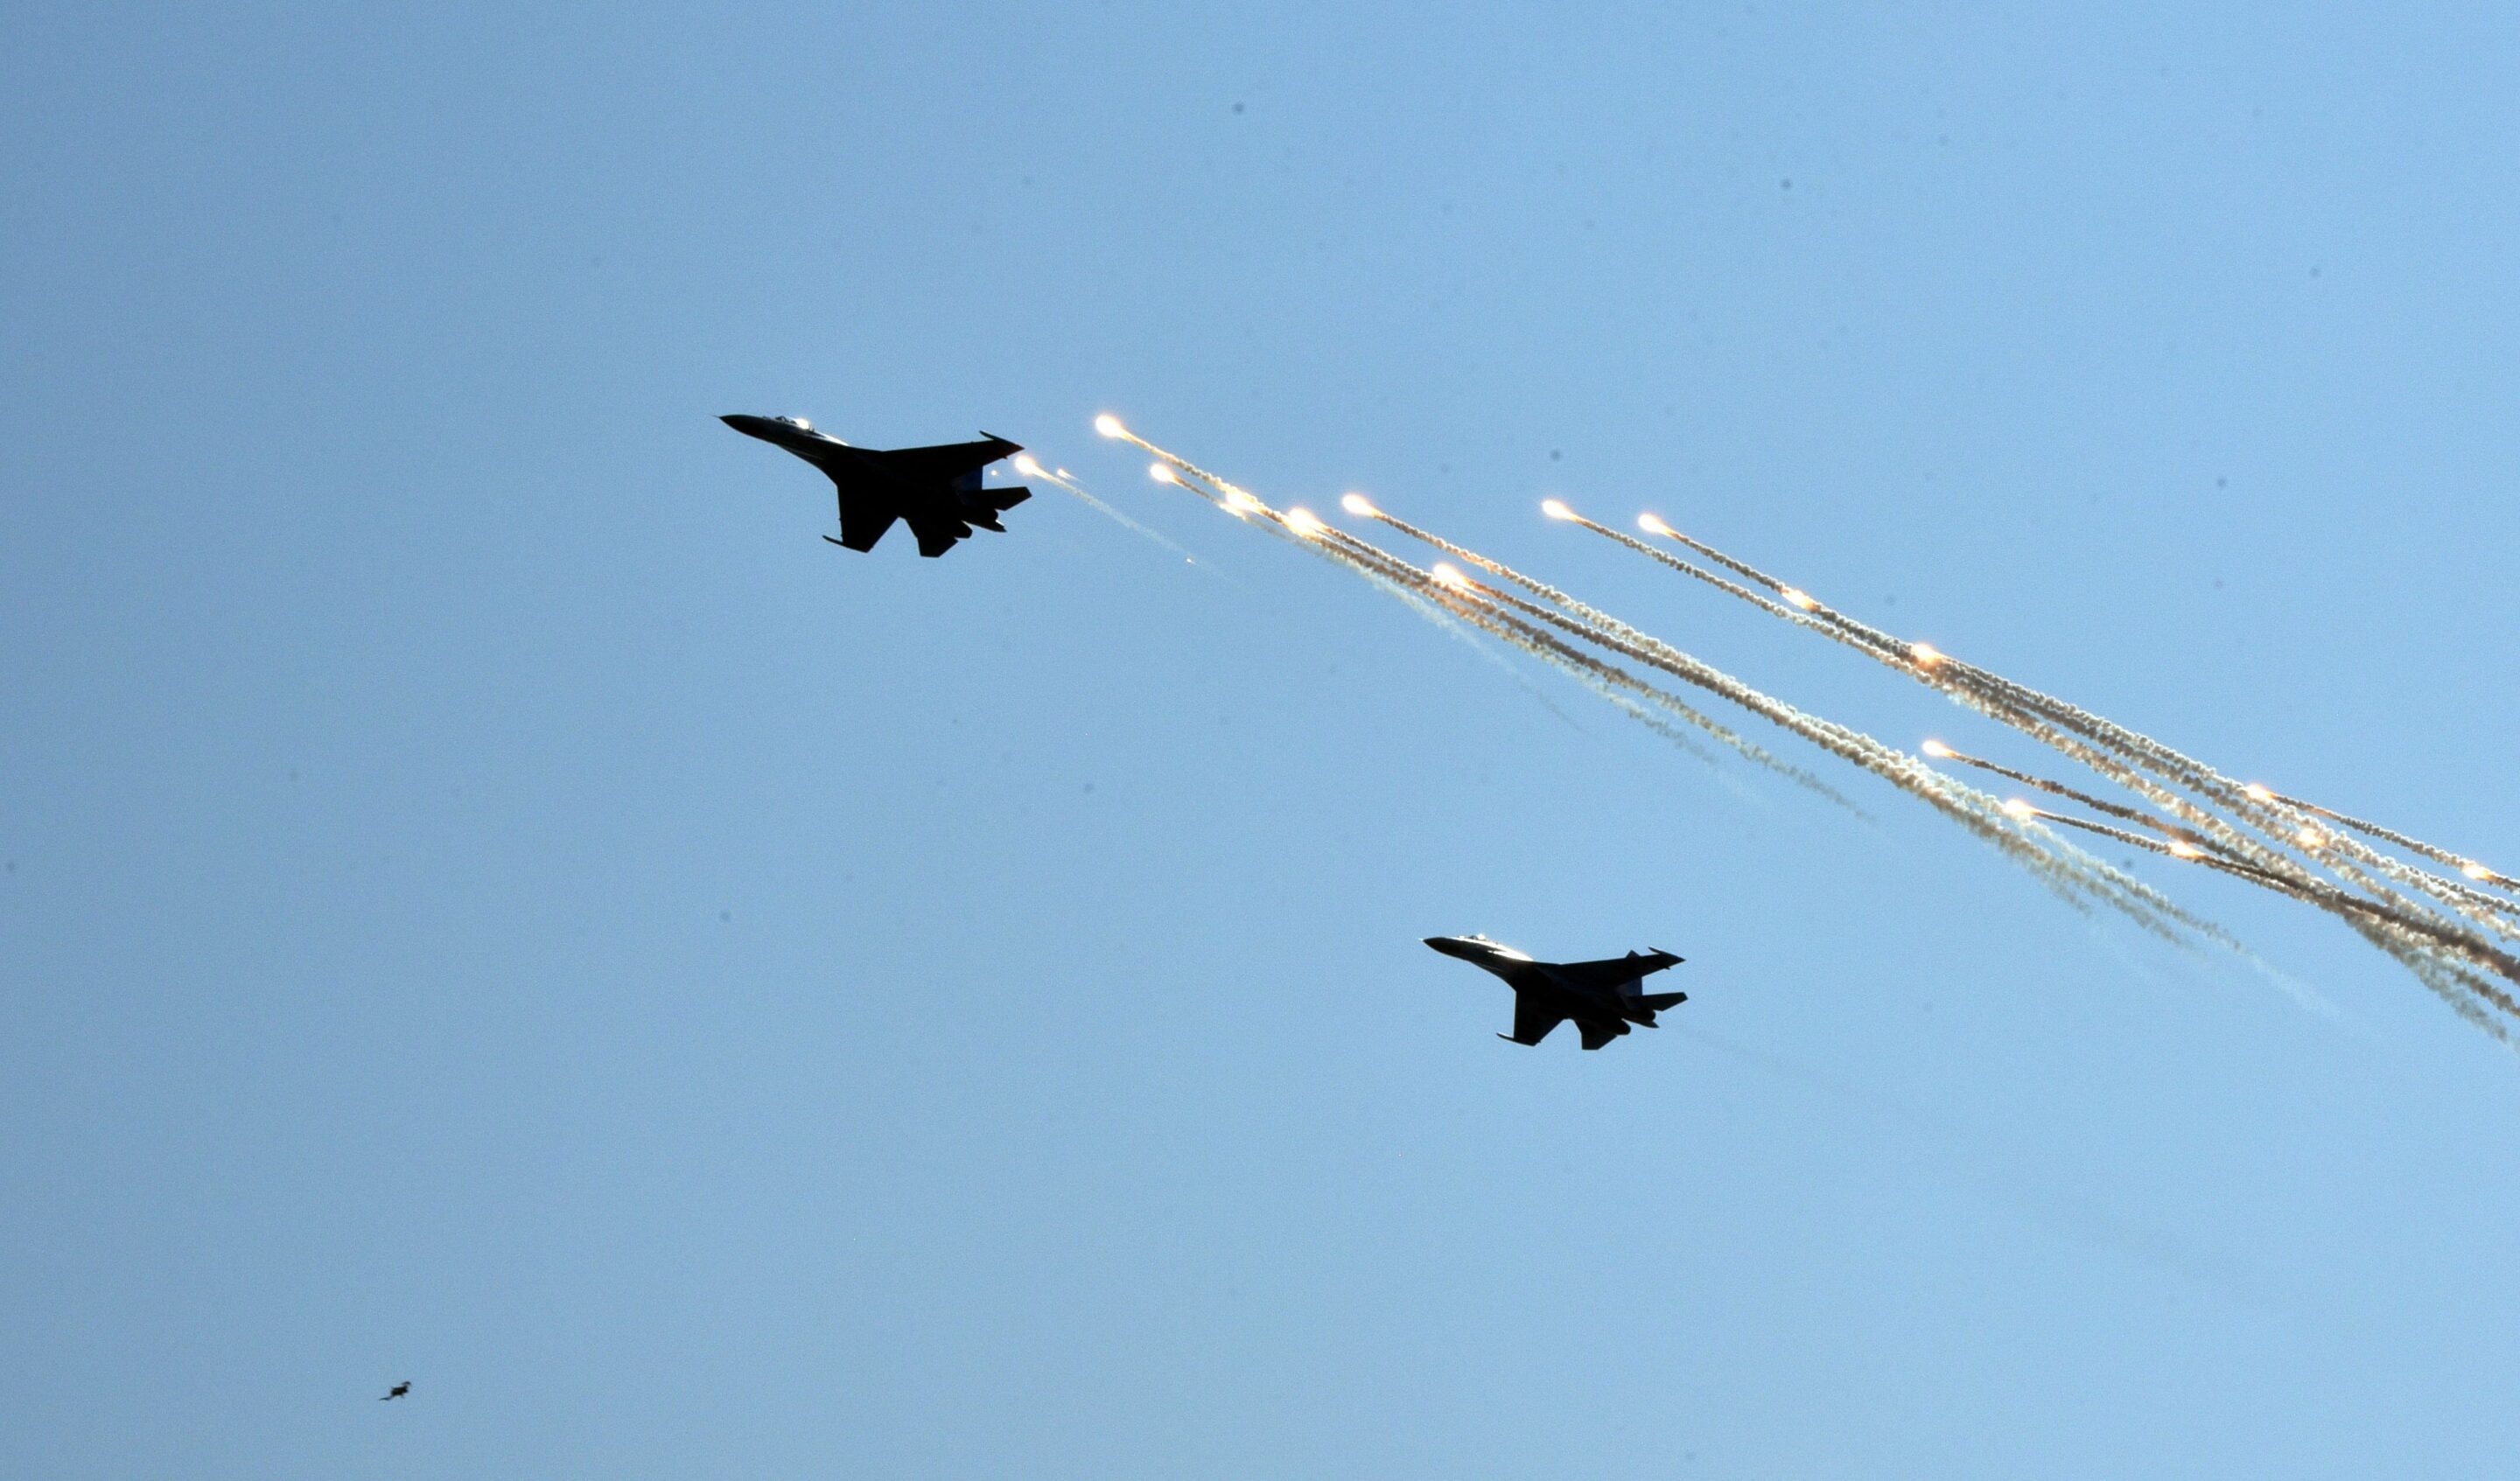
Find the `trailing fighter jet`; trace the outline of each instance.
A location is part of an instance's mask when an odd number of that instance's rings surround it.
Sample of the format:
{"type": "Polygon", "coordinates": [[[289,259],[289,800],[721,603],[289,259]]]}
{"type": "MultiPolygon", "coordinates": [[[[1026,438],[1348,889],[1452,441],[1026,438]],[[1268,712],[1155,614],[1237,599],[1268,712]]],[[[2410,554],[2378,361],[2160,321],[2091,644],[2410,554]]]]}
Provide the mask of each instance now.
{"type": "Polygon", "coordinates": [[[986,434],[977,442],[885,451],[855,447],[816,429],[802,418],[735,415],[720,418],[735,429],[787,450],[823,471],[836,485],[842,535],[830,542],[859,552],[871,550],[898,518],[908,522],[923,557],[939,557],[976,527],[1004,532],[998,515],[1030,497],[1028,487],[983,488],[982,470],[1021,450],[1020,445],[986,434]]]}
{"type": "Polygon", "coordinates": [[[1631,1024],[1656,1027],[1656,1012],[1686,1001],[1687,993],[1646,994],[1641,991],[1643,978],[1685,960],[1661,950],[1601,961],[1558,964],[1545,963],[1478,935],[1425,938],[1425,944],[1440,953],[1475,964],[1506,981],[1516,991],[1514,1032],[1498,1037],[1523,1045],[1538,1045],[1559,1022],[1572,1017],[1578,1024],[1584,1050],[1593,1051],[1631,1031],[1631,1024]]]}

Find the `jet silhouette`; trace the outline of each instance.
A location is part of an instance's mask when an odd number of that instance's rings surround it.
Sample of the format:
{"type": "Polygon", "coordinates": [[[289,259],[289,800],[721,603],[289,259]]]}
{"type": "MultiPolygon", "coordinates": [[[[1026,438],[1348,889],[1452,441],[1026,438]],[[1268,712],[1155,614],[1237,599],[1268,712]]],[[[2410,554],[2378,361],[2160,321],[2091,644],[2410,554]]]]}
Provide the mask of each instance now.
{"type": "Polygon", "coordinates": [[[824,471],[836,486],[842,534],[830,542],[857,552],[870,551],[898,518],[910,524],[922,557],[939,557],[977,527],[1004,533],[998,515],[1030,497],[1028,487],[983,488],[982,470],[1021,450],[1020,445],[983,433],[982,441],[886,451],[855,447],[815,429],[804,419],[735,414],[720,418],[729,426],[790,452],[824,471]]]}
{"type": "Polygon", "coordinates": [[[1657,1011],[1686,1001],[1687,993],[1645,994],[1641,991],[1643,977],[1681,963],[1684,959],[1661,951],[1599,961],[1558,964],[1541,962],[1481,936],[1425,938],[1425,944],[1440,953],[1473,963],[1506,981],[1516,992],[1514,1032],[1498,1037],[1523,1045],[1538,1045],[1560,1022],[1572,1017],[1579,1027],[1584,1051],[1595,1051],[1631,1031],[1631,1024],[1655,1027],[1657,1011]]]}
{"type": "Polygon", "coordinates": [[[411,1388],[411,1383],[407,1380],[395,1384],[386,1395],[382,1396],[382,1401],[389,1401],[407,1395],[411,1388]]]}

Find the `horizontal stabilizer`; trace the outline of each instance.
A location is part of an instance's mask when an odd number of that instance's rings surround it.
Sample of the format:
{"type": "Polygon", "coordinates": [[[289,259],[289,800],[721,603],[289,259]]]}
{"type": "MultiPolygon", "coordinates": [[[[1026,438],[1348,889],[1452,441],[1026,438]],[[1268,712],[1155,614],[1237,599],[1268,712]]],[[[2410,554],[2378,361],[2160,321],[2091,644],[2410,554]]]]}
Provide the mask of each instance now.
{"type": "Polygon", "coordinates": [[[1668,1009],[1686,1001],[1688,996],[1684,991],[1663,994],[1638,995],[1629,1000],[1636,1006],[1646,1010],[1657,1011],[1668,1009]]]}
{"type": "Polygon", "coordinates": [[[971,526],[1005,533],[1005,527],[998,517],[1001,513],[1029,499],[1031,491],[1021,485],[992,490],[976,487],[961,491],[961,518],[971,526]]]}

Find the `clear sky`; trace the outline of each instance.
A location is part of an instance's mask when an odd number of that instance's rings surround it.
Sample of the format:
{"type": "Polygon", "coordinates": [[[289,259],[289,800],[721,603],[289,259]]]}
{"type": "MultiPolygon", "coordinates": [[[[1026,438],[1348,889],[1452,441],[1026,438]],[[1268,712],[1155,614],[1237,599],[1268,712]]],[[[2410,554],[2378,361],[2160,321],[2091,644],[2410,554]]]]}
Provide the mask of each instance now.
{"type": "Polygon", "coordinates": [[[2495,1474],[2520,1447],[2520,1065],[2341,925],[2163,860],[2134,868],[2248,941],[2262,967],[2083,916],[1919,806],[1834,769],[1864,820],[1742,765],[1694,761],[1550,674],[1505,669],[1341,573],[1159,488],[1087,426],[1103,409],[1278,501],[1328,509],[1348,488],[1549,577],[1786,697],[1908,746],[1932,734],[2024,764],[2036,753],[1929,695],[1538,516],[1551,493],[1620,523],[1648,506],[1872,620],[2066,695],[2236,771],[2513,865],[2520,346],[2520,27],[2501,7],[1642,7],[144,8],[17,4],[0,66],[0,1473],[36,1477],[2333,1476],[2495,1474]],[[873,446],[1010,435],[1191,550],[1191,564],[1050,490],[942,561],[835,552],[823,481],[715,416],[788,411],[873,446]],[[1549,957],[1671,948],[1689,1004],[1600,1055],[1500,1045],[1510,995],[1418,940],[1474,929],[1549,957]]]}

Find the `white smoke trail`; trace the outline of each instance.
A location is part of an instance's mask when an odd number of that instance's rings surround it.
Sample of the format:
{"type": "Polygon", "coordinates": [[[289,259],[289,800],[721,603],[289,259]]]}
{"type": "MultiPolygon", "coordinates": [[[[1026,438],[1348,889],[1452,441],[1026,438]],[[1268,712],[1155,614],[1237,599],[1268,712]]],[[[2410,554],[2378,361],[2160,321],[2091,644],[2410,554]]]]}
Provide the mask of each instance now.
{"type": "MultiPolygon", "coordinates": [[[[2363,900],[2311,874],[2281,849],[2302,847],[2302,826],[2231,780],[2140,735],[1918,644],[1908,644],[1834,611],[1775,577],[1652,521],[1647,525],[1784,599],[1782,605],[1593,522],[1578,519],[1590,528],[1790,621],[1811,627],[1940,689],[1956,701],[2022,730],[2150,801],[2195,830],[2198,843],[2180,842],[2212,867],[2328,909],[2404,965],[2464,1016],[2501,1032],[2480,1001],[2520,1018],[2520,1005],[2482,976],[2480,969],[2520,981],[2520,962],[2379,884],[2356,867],[2357,861],[2438,897],[2451,885],[2340,837],[2312,858],[2377,899],[2363,900]],[[2223,816],[2168,789],[2164,783],[2211,800],[2276,846],[2272,850],[2233,829],[2223,816]]],[[[1552,587],[1368,508],[1362,511],[1555,605],[1554,613],[1464,579],[1447,595],[1417,587],[1457,613],[1517,647],[1617,686],[1642,683],[1621,669],[1582,656],[1531,624],[1543,620],[1585,642],[1716,694],[1926,800],[2002,850],[2066,896],[2102,899],[2175,940],[2180,926],[2235,946],[2225,932],[2190,916],[2148,887],[2045,832],[2025,831],[1999,804],[1868,737],[1805,714],[1552,587]],[[1489,603],[1485,621],[1470,615],[1468,601],[1489,603]]],[[[1138,446],[1208,487],[1198,491],[1232,512],[1309,541],[1322,538],[1323,527],[1289,532],[1284,517],[1237,485],[1137,436],[1106,417],[1097,428],[1138,446]]],[[[2478,900],[2449,900],[2471,919],[2483,913],[2478,900]]],[[[1383,559],[1420,583],[1427,575],[1386,555],[1383,559]]],[[[1577,518],[1552,502],[1552,516],[1577,518]]]]}
{"type": "Polygon", "coordinates": [[[1554,603],[1568,617],[1473,583],[1462,583],[1492,601],[1506,603],[1538,619],[1716,694],[1885,779],[1953,818],[2071,899],[2079,892],[2105,901],[2171,940],[2180,940],[2179,927],[2236,946],[2220,928],[2188,915],[2157,892],[2084,852],[2026,838],[2004,819],[1995,799],[1957,784],[1870,737],[1808,715],[1552,586],[1381,511],[1361,496],[1349,495],[1342,503],[1352,513],[1374,519],[1554,603]]]}
{"type": "MultiPolygon", "coordinates": [[[[2018,687],[1966,665],[1956,664],[1926,645],[1908,645],[1836,612],[1778,578],[1689,538],[1648,516],[1646,528],[1671,536],[1721,564],[1779,593],[1793,609],[1575,514],[1553,499],[1543,506],[1552,518],[1571,521],[1779,616],[1816,629],[1946,692],[1958,702],[2030,734],[2217,836],[2211,846],[2249,864],[2246,877],[2281,880],[2317,894],[2330,888],[2280,854],[2271,853],[2231,830],[2222,819],[2152,784],[2147,778],[2061,733],[2009,699],[2018,687]],[[1983,680],[1962,686],[1957,680],[1983,680]]],[[[2387,904],[2375,926],[2388,933],[2401,961],[2408,951],[2452,950],[2475,961],[2481,943],[2436,928],[2441,922],[2382,890],[2375,890],[2387,904]]],[[[1552,588],[1463,551],[1462,556],[1589,619],[1604,617],[1552,588]]],[[[1449,543],[1367,508],[1361,510],[1441,548],[1449,543]]],[[[2499,992],[2468,975],[2467,989],[2494,1000],[2499,992]]],[[[1636,636],[1635,630],[1612,621],[1608,627],[1636,636]]],[[[2483,960],[2493,963],[2499,955],[2485,947],[2483,960]]]]}
{"type": "MultiPolygon", "coordinates": [[[[2273,794],[2239,783],[2155,740],[2049,696],[1944,654],[1924,644],[1908,644],[1827,607],[1779,579],[1678,531],[1651,515],[1640,521],[1650,531],[1665,536],[1787,598],[1795,613],[1612,529],[1579,518],[1556,505],[1549,511],[1777,614],[1794,618],[1942,690],[1958,701],[2033,736],[2213,836],[2216,845],[2269,877],[2318,894],[2334,889],[2284,854],[2271,851],[2234,832],[2223,819],[2155,785],[2153,777],[2210,799],[2279,847],[2296,848],[2375,897],[2382,910],[2362,933],[2385,936],[2391,954],[2411,966],[2407,954],[2446,950],[2503,974],[2507,956],[2367,877],[2355,865],[2362,862],[2400,883],[2443,899],[2468,919],[2507,937],[2513,922],[2491,898],[2408,867],[2336,834],[2311,832],[2298,813],[2289,819],[2270,807],[2273,794]],[[2056,730],[2059,724],[2117,754],[2105,757],[2056,730]]],[[[2463,971],[2458,974],[2467,990],[2504,1007],[2500,991],[2463,971]]],[[[2420,969],[2427,986],[2443,989],[2420,969]]]]}
{"type": "MultiPolygon", "coordinates": [[[[1784,596],[1800,611],[1792,612],[1620,532],[1576,516],[1554,501],[1544,507],[1555,517],[1568,519],[1648,557],[1749,601],[1776,614],[1817,627],[1941,690],[1963,704],[2037,735],[2023,720],[2033,716],[2066,726],[2172,782],[2226,805],[2267,836],[2285,846],[2304,846],[2303,821],[2256,817],[2250,804],[2278,800],[2263,788],[2243,785],[2147,737],[1987,670],[1952,659],[1926,644],[1909,644],[1826,606],[1777,577],[1677,530],[1655,516],[1642,516],[1640,523],[1784,596]]],[[[2455,896],[2475,894],[2345,841],[2344,850],[2405,883],[2459,904],[2455,896]]],[[[2051,731],[2040,738],[2092,765],[2090,756],[2063,745],[2051,731]]],[[[2473,919],[2500,932],[2511,922],[2470,912],[2473,919]]],[[[2155,797],[2170,810],[2186,813],[2182,804],[2155,797]]],[[[2209,820],[2189,815],[2188,821],[2207,826],[2209,820]]],[[[2333,858],[2316,861],[2335,869],[2333,858]]],[[[2388,892],[2357,879],[2385,897],[2388,892]]]]}
{"type": "MultiPolygon", "coordinates": [[[[1809,726],[1767,716],[1927,802],[2002,851],[2070,900],[2086,895],[2106,902],[2165,939],[2185,945],[2182,929],[2236,950],[2239,944],[2217,926],[2187,913],[2166,897],[2083,851],[2024,830],[1994,823],[1994,815],[2006,812],[1995,799],[1924,768],[1911,757],[1860,732],[1803,715],[1809,726]]],[[[1471,581],[1469,589],[1594,643],[1688,679],[1667,657],[1679,651],[1644,634],[1635,645],[1610,630],[1625,626],[1605,617],[1609,628],[1587,624],[1471,581]]]]}
{"type": "Polygon", "coordinates": [[[1061,490],[1132,532],[1160,546],[1183,558],[1185,561],[1195,563],[1195,557],[1179,545],[1091,493],[1063,469],[1053,470],[1042,465],[1027,454],[1018,454],[1013,461],[1017,471],[1027,477],[1036,478],[1061,490]]]}
{"type": "Polygon", "coordinates": [[[2315,829],[2307,813],[2289,806],[2268,789],[2239,782],[2146,736],[1988,671],[1951,659],[1954,680],[1981,692],[1992,693],[2059,721],[2163,778],[2221,804],[2243,823],[2280,846],[2300,852],[2374,897],[2399,907],[2412,906],[2362,873],[2363,866],[2397,883],[2433,897],[2471,921],[2508,939],[2520,940],[2520,922],[2505,913],[2504,903],[2377,852],[2342,832],[2315,829]]]}
{"type": "Polygon", "coordinates": [[[2195,848],[2138,835],[2065,815],[2038,810],[2036,816],[2211,868],[2331,914],[2402,965],[2457,1015],[2510,1048],[2514,1041],[2505,1019],[2486,1010],[2487,1004],[2506,1014],[2520,1016],[2520,1004],[2483,976],[2478,966],[2508,977],[2519,964],[2458,932],[2412,914],[2356,896],[2318,879],[2302,880],[2195,848]]]}
{"type": "Polygon", "coordinates": [[[1691,740],[1637,701],[1640,697],[1711,737],[1743,757],[1868,820],[1863,810],[1821,779],[1787,762],[1700,712],[1675,695],[1555,640],[1552,636],[1492,607],[1462,602],[1463,590],[1442,579],[1442,572],[1422,570],[1350,534],[1324,526],[1322,538],[1350,555],[1362,567],[1394,581],[1408,581],[1434,598],[1451,600],[1451,609],[1520,650],[1569,674],[1655,732],[1699,754],[1691,740]]]}
{"type": "MultiPolygon", "coordinates": [[[[2520,889],[2520,879],[2505,875],[2478,862],[2373,823],[2299,799],[2269,791],[2269,796],[2274,801],[2317,816],[2457,870],[2463,877],[2506,890],[2520,889]]],[[[2504,902],[2459,886],[2452,886],[2500,907],[2504,902]]]]}
{"type": "Polygon", "coordinates": [[[1259,520],[1274,533],[1296,541],[1330,559],[1345,558],[1352,567],[1442,603],[1449,612],[1574,676],[1669,740],[1694,751],[1692,743],[1616,691],[1640,697],[1730,747],[1739,755],[1865,818],[1862,809],[1815,776],[1777,757],[1670,694],[1613,666],[1598,661],[1503,614],[1443,601],[1460,595],[1409,563],[1324,523],[1304,511],[1278,512],[1246,489],[1127,430],[1114,417],[1097,418],[1097,430],[1149,452],[1177,482],[1239,518],[1259,520]]]}
{"type": "Polygon", "coordinates": [[[2054,781],[1958,751],[1940,741],[1928,740],[1921,748],[1926,757],[1951,761],[1997,775],[2052,795],[2062,796],[2120,821],[2204,848],[2222,847],[2138,810],[2115,803],[2054,781]]]}

